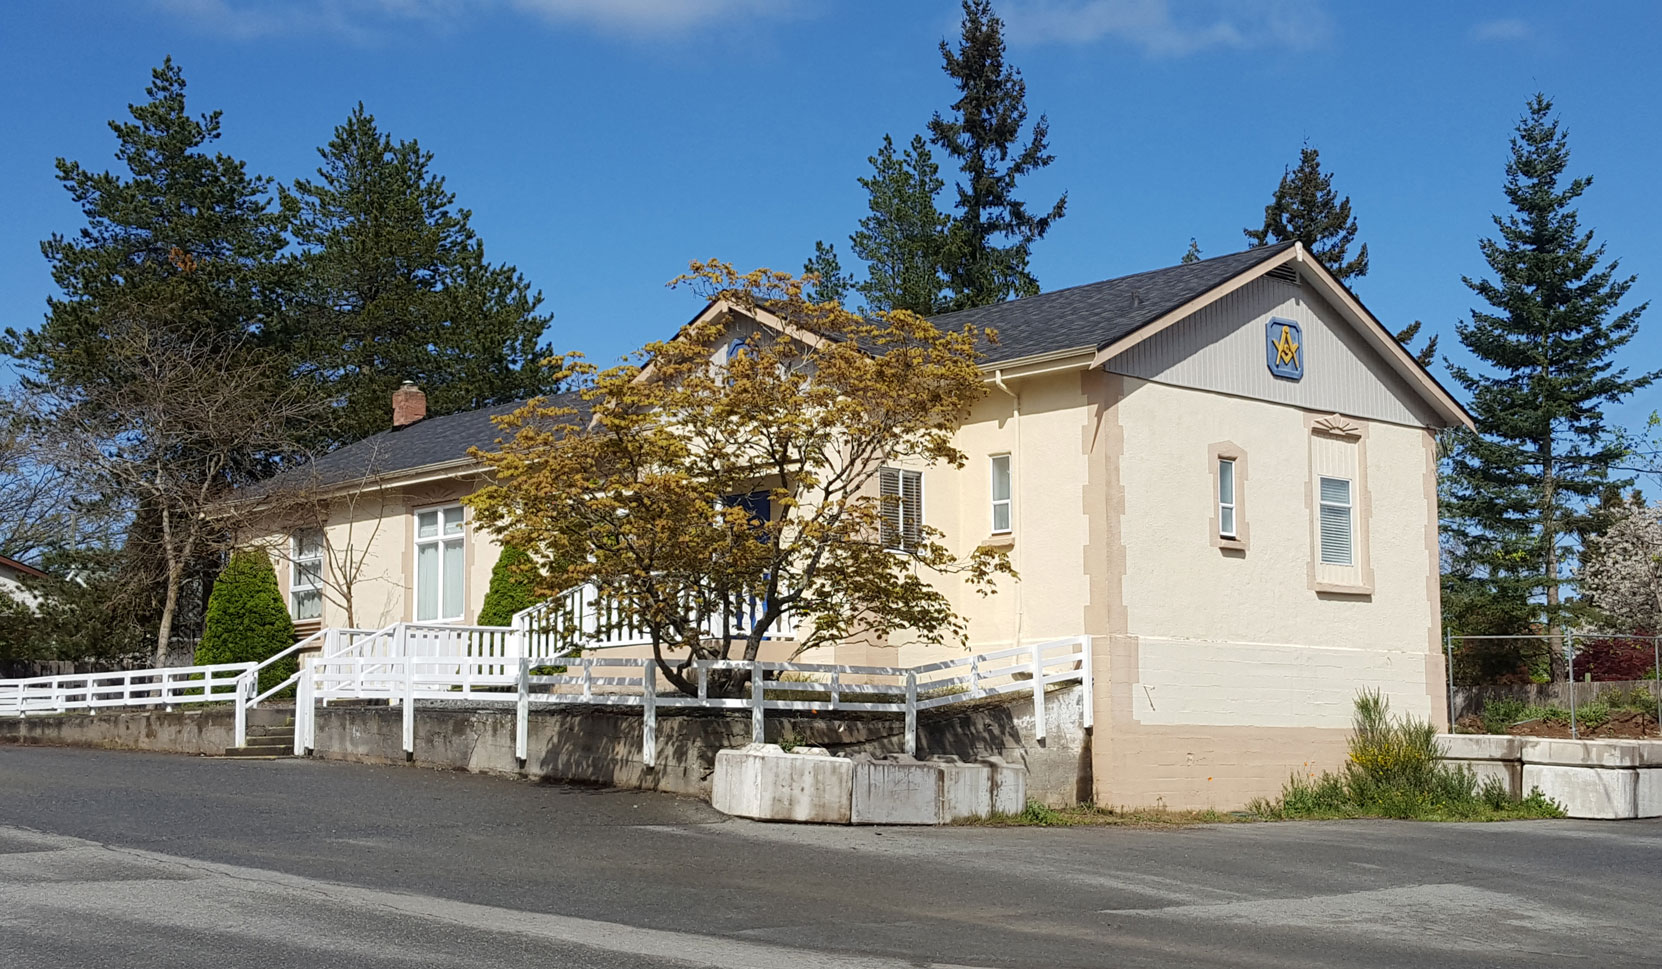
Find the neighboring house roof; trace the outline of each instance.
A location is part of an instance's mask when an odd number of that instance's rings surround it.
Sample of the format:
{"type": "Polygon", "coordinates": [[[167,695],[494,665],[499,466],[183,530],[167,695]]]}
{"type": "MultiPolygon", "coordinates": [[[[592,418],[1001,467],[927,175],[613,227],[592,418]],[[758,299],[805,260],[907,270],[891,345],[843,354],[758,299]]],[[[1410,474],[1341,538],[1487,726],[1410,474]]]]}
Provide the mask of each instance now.
{"type": "MultiPolygon", "coordinates": [[[[327,487],[374,478],[398,477],[425,469],[438,470],[447,465],[471,465],[470,448],[492,449],[502,433],[491,418],[513,412],[526,403],[523,399],[450,415],[426,418],[401,428],[391,428],[318,457],[307,464],[281,474],[261,487],[262,492],[301,483],[308,487],[327,487]]],[[[548,406],[567,407],[586,413],[587,405],[576,391],[546,396],[548,406]]]]}
{"type": "Polygon", "coordinates": [[[0,555],[0,574],[14,573],[18,576],[24,576],[36,578],[44,578],[49,577],[47,573],[39,569],[8,557],[0,555]]]}
{"type": "Polygon", "coordinates": [[[1153,322],[1232,279],[1289,251],[1297,243],[1285,242],[1226,255],[1049,292],[1030,297],[944,314],[932,320],[944,329],[956,328],[968,323],[997,330],[998,343],[985,349],[983,367],[1065,350],[1097,350],[1153,322]]]}

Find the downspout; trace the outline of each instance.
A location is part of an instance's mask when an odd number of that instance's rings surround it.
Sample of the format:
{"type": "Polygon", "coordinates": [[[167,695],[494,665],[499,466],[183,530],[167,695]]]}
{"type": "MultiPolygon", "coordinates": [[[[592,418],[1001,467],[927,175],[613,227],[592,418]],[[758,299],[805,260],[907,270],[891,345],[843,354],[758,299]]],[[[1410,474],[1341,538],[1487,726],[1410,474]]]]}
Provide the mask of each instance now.
{"type": "Polygon", "coordinates": [[[1020,519],[1025,502],[1018,496],[1022,458],[1021,441],[1021,399],[1019,394],[1011,390],[1002,379],[1002,370],[994,370],[993,385],[1012,399],[1015,442],[1011,455],[1011,467],[1012,531],[1016,539],[1012,564],[1017,574],[1015,585],[1015,610],[1014,647],[1021,647],[1024,623],[1024,603],[1021,561],[1021,530],[1020,519]]]}

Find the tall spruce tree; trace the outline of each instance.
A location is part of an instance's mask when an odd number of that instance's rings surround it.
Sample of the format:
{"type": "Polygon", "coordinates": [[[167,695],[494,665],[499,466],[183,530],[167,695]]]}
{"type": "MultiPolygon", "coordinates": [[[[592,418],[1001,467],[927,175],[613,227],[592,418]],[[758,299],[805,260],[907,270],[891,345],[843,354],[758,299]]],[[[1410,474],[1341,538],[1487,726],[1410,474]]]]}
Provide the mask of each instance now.
{"type": "Polygon", "coordinates": [[[1296,240],[1341,282],[1366,275],[1368,271],[1368,251],[1365,243],[1360,246],[1354,258],[1348,258],[1350,248],[1355,242],[1357,227],[1348,196],[1340,198],[1332,186],[1333,173],[1322,171],[1317,149],[1307,143],[1300,149],[1300,163],[1296,169],[1286,169],[1265,209],[1262,228],[1247,228],[1242,231],[1255,246],[1296,240]]]}
{"type": "Polygon", "coordinates": [[[878,154],[867,158],[874,171],[858,181],[868,194],[869,214],[860,220],[859,228],[850,238],[852,251],[867,263],[868,279],[854,286],[874,311],[907,310],[924,315],[936,314],[948,306],[942,270],[951,219],[938,210],[936,200],[944,185],[925,138],[915,134],[909,147],[897,155],[892,137],[886,134],[878,154]]]}
{"type": "Polygon", "coordinates": [[[394,142],[360,103],[319,152],[322,160],[315,180],[299,180],[282,194],[300,252],[294,259],[297,284],[290,325],[302,373],[322,384],[339,403],[323,444],[356,440],[388,427],[389,396],[405,379],[417,382],[425,392],[431,417],[529,397],[552,389],[538,362],[550,352],[539,341],[550,317],[537,311],[542,299],[513,266],[488,263],[482,243],[470,225],[470,214],[431,170],[433,155],[411,140],[394,142]]]}
{"type": "MultiPolygon", "coordinates": [[[[1662,372],[1631,374],[1617,363],[1617,352],[1633,338],[1646,303],[1619,310],[1636,277],[1617,277],[1618,265],[1580,224],[1573,202],[1593,183],[1589,175],[1564,180],[1571,152],[1548,99],[1539,93],[1530,100],[1512,138],[1504,191],[1513,212],[1494,218],[1499,237],[1481,240],[1480,249],[1494,277],[1464,280],[1487,305],[1456,326],[1458,337],[1479,365],[1448,367],[1454,378],[1469,394],[1477,432],[1457,435],[1446,468],[1444,515],[1453,534],[1451,571],[1501,603],[1530,602],[1535,619],[1555,634],[1562,631],[1576,535],[1589,530],[1596,499],[1610,487],[1627,484],[1610,476],[1625,450],[1605,424],[1604,408],[1651,384],[1662,372]]],[[[1563,669],[1557,649],[1552,651],[1554,671],[1563,669]]]]}
{"type": "Polygon", "coordinates": [[[1042,115],[1033,123],[1025,145],[1021,144],[1028,114],[1025,83],[1018,69],[1006,65],[1002,20],[994,13],[990,0],[962,0],[961,38],[956,50],[944,40],[939,44],[945,70],[960,92],[949,119],[937,112],[929,124],[930,138],[958,163],[962,177],[957,183],[957,214],[953,221],[943,264],[954,310],[1037,294],[1040,286],[1028,267],[1031,245],[1044,237],[1051,225],[1065,214],[1067,197],[1065,193],[1043,214],[1035,214],[1016,194],[1020,179],[1053,163],[1048,144],[1048,118],[1042,115]]]}

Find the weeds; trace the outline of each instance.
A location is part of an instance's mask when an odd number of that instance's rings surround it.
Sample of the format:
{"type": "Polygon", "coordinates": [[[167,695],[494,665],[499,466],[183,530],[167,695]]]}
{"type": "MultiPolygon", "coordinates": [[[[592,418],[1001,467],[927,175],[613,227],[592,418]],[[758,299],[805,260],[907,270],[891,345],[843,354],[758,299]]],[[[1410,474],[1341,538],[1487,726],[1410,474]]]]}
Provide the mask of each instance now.
{"type": "Polygon", "coordinates": [[[982,826],[1074,827],[1085,826],[1118,826],[1163,828],[1184,827],[1202,824],[1234,823],[1252,819],[1213,810],[1193,811],[1175,811],[1160,807],[1137,809],[1109,808],[1091,804],[1085,804],[1063,808],[1052,808],[1035,801],[1029,801],[1020,814],[997,815],[984,819],[976,819],[964,823],[982,826]]]}
{"type": "Polygon", "coordinates": [[[1356,701],[1349,759],[1341,773],[1324,772],[1316,778],[1291,777],[1278,799],[1258,799],[1248,806],[1249,813],[1268,820],[1376,817],[1421,820],[1492,820],[1564,816],[1561,807],[1534,790],[1522,800],[1513,799],[1506,785],[1494,777],[1479,785],[1475,773],[1463,766],[1452,767],[1442,762],[1443,751],[1430,722],[1410,717],[1390,718],[1388,702],[1376,691],[1360,693],[1356,701]]]}
{"type": "MultiPolygon", "coordinates": [[[[1486,701],[1481,716],[1485,733],[1506,734],[1513,725],[1535,721],[1543,721],[1554,724],[1569,724],[1571,716],[1568,708],[1555,704],[1531,705],[1518,698],[1496,698],[1486,701]]],[[[1657,708],[1657,695],[1647,688],[1635,686],[1614,689],[1601,693],[1593,700],[1578,707],[1575,714],[1578,722],[1583,728],[1595,728],[1609,721],[1612,716],[1622,713],[1654,714],[1657,708]]]]}

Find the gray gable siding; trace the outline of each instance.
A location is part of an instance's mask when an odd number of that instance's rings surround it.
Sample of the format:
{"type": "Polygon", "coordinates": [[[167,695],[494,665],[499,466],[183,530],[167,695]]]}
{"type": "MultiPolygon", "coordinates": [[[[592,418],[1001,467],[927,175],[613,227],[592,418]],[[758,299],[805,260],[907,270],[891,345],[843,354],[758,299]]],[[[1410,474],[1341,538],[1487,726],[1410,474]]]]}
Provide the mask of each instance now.
{"type": "Polygon", "coordinates": [[[1324,299],[1296,283],[1267,277],[1256,280],[1138,343],[1104,364],[1107,371],[1152,381],[1406,425],[1440,427],[1446,424],[1355,332],[1324,299]],[[1266,366],[1265,328],[1270,317],[1290,318],[1303,329],[1304,379],[1295,382],[1273,376],[1266,366]]]}

